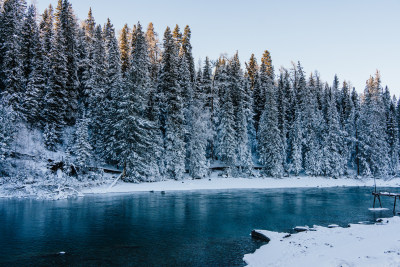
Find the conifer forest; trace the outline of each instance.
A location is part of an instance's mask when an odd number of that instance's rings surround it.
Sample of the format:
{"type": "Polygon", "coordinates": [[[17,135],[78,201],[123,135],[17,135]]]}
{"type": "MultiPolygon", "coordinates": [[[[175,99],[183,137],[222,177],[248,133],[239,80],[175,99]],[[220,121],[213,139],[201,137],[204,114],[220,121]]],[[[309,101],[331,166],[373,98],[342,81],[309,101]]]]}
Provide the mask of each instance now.
{"type": "Polygon", "coordinates": [[[160,35],[155,32],[153,24],[143,25],[138,22],[132,27],[127,24],[121,29],[115,29],[110,19],[103,25],[97,24],[91,9],[84,21],[77,18],[68,0],[59,0],[57,7],[50,6],[41,14],[24,0],[3,0],[0,11],[0,184],[14,183],[32,183],[44,180],[57,183],[58,179],[95,182],[101,179],[100,168],[107,166],[124,172],[124,182],[150,182],[170,179],[180,180],[186,177],[196,179],[207,178],[215,167],[222,169],[225,176],[232,177],[266,176],[279,178],[288,176],[363,177],[377,177],[398,176],[399,146],[400,103],[381,82],[379,70],[367,78],[363,93],[358,93],[348,81],[336,76],[330,82],[322,81],[318,72],[305,72],[299,61],[286,68],[273,68],[273,55],[267,50],[249,59],[240,59],[238,53],[214,59],[205,58],[201,63],[195,62],[192,51],[190,26],[168,28],[160,35]],[[62,176],[53,171],[56,163],[61,164],[62,176]]]}

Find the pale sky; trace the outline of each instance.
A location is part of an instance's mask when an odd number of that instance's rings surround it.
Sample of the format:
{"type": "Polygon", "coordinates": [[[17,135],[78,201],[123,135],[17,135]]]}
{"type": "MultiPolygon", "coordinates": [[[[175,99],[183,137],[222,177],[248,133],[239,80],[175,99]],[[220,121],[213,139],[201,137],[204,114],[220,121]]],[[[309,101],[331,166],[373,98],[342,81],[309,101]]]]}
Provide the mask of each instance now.
{"type": "MultiPolygon", "coordinates": [[[[70,0],[79,19],[84,20],[90,7],[97,22],[103,25],[108,16],[118,31],[126,23],[131,26],[139,21],[144,28],[152,21],[161,40],[166,26],[174,28],[177,23],[182,29],[188,24],[192,31],[192,43],[195,62],[208,56],[212,59],[217,59],[223,52],[231,56],[238,50],[243,69],[245,63],[253,52],[259,61],[264,50],[269,49],[277,74],[281,65],[289,69],[292,61],[300,61],[308,75],[315,70],[319,71],[323,80],[331,83],[336,72],[341,82],[345,80],[350,81],[360,93],[364,90],[366,80],[378,69],[381,73],[383,86],[388,85],[393,94],[400,95],[400,0],[308,0],[285,0],[275,1],[249,0],[245,1],[227,0],[166,0],[139,1],[117,0],[110,1],[102,0],[70,0]]],[[[50,4],[56,6],[58,0],[35,0],[40,13],[50,4]]]]}

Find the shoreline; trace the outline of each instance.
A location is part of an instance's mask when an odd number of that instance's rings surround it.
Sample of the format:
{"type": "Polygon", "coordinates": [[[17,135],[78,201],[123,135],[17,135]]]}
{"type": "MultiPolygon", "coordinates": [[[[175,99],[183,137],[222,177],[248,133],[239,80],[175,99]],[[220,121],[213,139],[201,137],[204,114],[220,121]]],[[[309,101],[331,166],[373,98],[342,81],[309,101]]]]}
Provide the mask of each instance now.
{"type": "MultiPolygon", "coordinates": [[[[119,193],[127,193],[153,191],[157,192],[164,191],[181,191],[204,190],[255,189],[267,189],[290,188],[317,188],[340,187],[374,187],[374,178],[368,178],[359,179],[351,178],[339,178],[337,179],[321,177],[304,177],[276,178],[223,178],[214,176],[210,178],[195,180],[188,179],[177,181],[173,180],[169,180],[157,182],[132,184],[120,181],[113,187],[109,188],[110,184],[89,188],[82,190],[82,194],[96,194],[119,193]]],[[[389,180],[377,179],[377,191],[381,187],[400,187],[400,178],[396,178],[389,180]]]]}
{"type": "MultiPolygon", "coordinates": [[[[36,184],[19,185],[20,189],[4,184],[0,186],[0,198],[30,198],[56,200],[76,196],[81,197],[87,195],[92,195],[114,193],[156,192],[169,191],[186,191],[209,190],[270,189],[313,188],[352,187],[374,187],[374,178],[342,178],[310,177],[306,176],[278,178],[267,177],[249,178],[226,178],[220,177],[217,173],[213,173],[210,177],[202,179],[167,180],[155,182],[131,183],[120,181],[110,188],[114,181],[110,178],[105,180],[102,184],[94,185],[89,185],[82,183],[60,185],[62,190],[53,190],[59,185],[51,184],[36,184]]],[[[377,191],[385,187],[399,188],[400,194],[400,178],[393,178],[389,179],[376,179],[377,191]]]]}

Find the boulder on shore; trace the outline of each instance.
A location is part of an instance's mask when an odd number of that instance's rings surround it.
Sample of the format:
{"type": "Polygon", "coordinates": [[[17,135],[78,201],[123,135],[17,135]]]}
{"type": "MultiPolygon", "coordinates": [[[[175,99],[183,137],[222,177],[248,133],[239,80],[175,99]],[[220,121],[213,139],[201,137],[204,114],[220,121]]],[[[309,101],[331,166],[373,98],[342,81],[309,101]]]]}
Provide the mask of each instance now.
{"type": "Polygon", "coordinates": [[[265,242],[270,242],[271,239],[262,233],[256,230],[252,230],[251,232],[251,236],[253,239],[265,242]]]}

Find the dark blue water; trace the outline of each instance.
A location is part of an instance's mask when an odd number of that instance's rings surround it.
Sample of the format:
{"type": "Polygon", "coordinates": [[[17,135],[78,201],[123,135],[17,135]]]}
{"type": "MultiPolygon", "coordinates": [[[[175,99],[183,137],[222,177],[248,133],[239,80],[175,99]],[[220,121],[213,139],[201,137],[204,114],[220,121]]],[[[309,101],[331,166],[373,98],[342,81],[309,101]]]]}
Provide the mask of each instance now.
{"type": "MultiPolygon", "coordinates": [[[[368,210],[372,203],[371,188],[339,188],[324,189],[290,189],[199,191],[190,192],[140,193],[117,195],[97,195],[74,199],[55,201],[49,201],[26,199],[0,199],[0,266],[19,266],[23,265],[42,266],[66,265],[73,266],[243,266],[242,256],[253,251],[262,244],[251,240],[249,233],[253,228],[281,231],[289,231],[296,225],[326,225],[334,223],[344,226],[361,221],[372,221],[379,217],[392,216],[391,210],[382,212],[372,212],[368,210]],[[65,251],[66,255],[56,255],[61,251],[65,251]]],[[[392,199],[383,199],[385,207],[392,208],[392,199]]]]}

